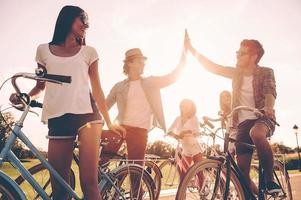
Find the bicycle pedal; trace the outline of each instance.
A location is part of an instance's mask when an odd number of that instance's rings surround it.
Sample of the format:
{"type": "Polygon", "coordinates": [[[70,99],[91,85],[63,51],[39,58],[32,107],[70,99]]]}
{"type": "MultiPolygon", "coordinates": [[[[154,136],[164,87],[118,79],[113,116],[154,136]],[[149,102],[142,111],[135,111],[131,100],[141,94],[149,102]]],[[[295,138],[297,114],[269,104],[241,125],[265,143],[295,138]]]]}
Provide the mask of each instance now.
{"type": "Polygon", "coordinates": [[[282,193],[280,192],[278,192],[270,193],[266,191],[265,193],[268,195],[272,196],[273,198],[278,197],[280,196],[278,195],[282,193]]]}

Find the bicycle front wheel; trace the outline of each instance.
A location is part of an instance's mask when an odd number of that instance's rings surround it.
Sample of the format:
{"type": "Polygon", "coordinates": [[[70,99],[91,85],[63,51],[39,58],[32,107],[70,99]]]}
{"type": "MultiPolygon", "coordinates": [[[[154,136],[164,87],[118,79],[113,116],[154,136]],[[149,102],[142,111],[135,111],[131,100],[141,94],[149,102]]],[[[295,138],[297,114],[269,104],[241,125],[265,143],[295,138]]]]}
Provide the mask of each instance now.
{"type": "Polygon", "coordinates": [[[162,174],[160,169],[155,162],[151,161],[146,161],[145,164],[145,168],[146,170],[151,176],[154,181],[155,185],[155,189],[154,191],[155,195],[155,199],[159,199],[159,197],[161,189],[161,184],[162,174]]]}
{"type": "MultiPolygon", "coordinates": [[[[45,168],[43,164],[42,165],[41,163],[34,166],[29,169],[28,170],[34,178],[44,190],[48,195],[50,197],[52,197],[52,190],[50,180],[50,175],[49,170],[45,168]]],[[[32,200],[41,199],[41,197],[32,187],[21,175],[15,179],[16,182],[21,188],[27,197],[27,198],[32,200]]],[[[73,170],[71,168],[69,183],[72,189],[76,188],[75,187],[75,175],[73,170]]]]}
{"type": "Polygon", "coordinates": [[[101,193],[102,199],[107,200],[120,200],[124,199],[143,200],[141,199],[150,200],[155,200],[155,195],[154,191],[155,187],[154,182],[151,177],[142,167],[135,165],[127,164],[129,165],[125,165],[117,171],[113,173],[110,172],[109,176],[114,183],[115,187],[108,181],[106,182],[105,186],[101,189],[101,193]]]}
{"type": "Polygon", "coordinates": [[[2,177],[0,177],[0,200],[18,200],[22,199],[22,198],[14,187],[10,184],[9,183],[9,182],[2,177]]]}
{"type": "MultiPolygon", "coordinates": [[[[223,165],[223,163],[217,160],[205,159],[205,160],[195,163],[188,171],[180,185],[177,194],[176,199],[181,200],[212,199],[223,199],[225,189],[226,175],[226,169],[223,165]]],[[[231,171],[230,180],[228,199],[243,200],[245,199],[244,191],[240,184],[238,179],[233,171],[231,171]]]]}

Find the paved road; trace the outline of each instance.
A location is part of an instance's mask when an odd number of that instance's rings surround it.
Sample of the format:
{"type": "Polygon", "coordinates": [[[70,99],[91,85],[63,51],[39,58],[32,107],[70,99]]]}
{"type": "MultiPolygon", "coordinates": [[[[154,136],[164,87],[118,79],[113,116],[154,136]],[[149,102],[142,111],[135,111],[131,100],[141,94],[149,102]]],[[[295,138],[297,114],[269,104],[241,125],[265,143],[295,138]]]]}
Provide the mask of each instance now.
{"type": "MultiPolygon", "coordinates": [[[[293,199],[296,200],[301,200],[301,173],[299,173],[290,176],[290,180],[292,189],[293,199]]],[[[168,190],[170,191],[164,190],[166,191],[162,191],[159,199],[162,200],[174,200],[175,198],[176,190],[168,190]]]]}
{"type": "Polygon", "coordinates": [[[293,197],[294,200],[301,200],[301,173],[293,175],[292,175],[290,179],[291,179],[290,182],[291,182],[293,197]]]}

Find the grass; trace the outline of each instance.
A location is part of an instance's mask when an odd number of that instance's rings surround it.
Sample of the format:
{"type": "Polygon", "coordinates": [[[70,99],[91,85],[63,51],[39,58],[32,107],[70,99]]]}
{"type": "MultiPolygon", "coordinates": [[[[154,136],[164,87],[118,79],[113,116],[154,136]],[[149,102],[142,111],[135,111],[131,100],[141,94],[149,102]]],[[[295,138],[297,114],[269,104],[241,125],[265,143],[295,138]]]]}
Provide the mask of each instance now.
{"type": "Polygon", "coordinates": [[[291,174],[301,174],[301,172],[298,170],[288,170],[288,173],[291,174]]]}
{"type": "MultiPolygon", "coordinates": [[[[16,179],[20,174],[13,166],[6,162],[0,167],[0,170],[4,172],[13,179],[16,179]]],[[[20,186],[22,190],[29,199],[34,199],[35,192],[31,186],[27,181],[23,182],[20,186]]],[[[35,175],[34,178],[42,187],[48,179],[49,181],[49,174],[48,170],[44,170],[44,171],[35,175]]],[[[76,177],[76,192],[80,197],[82,194],[79,183],[79,170],[76,164],[77,163],[72,163],[72,168],[75,173],[76,177]]],[[[27,169],[40,163],[39,160],[35,159],[30,159],[32,160],[27,160],[26,162],[22,162],[22,163],[26,169],[27,169]]],[[[51,190],[50,186],[46,191],[49,194],[51,190]]]]}
{"type": "MultiPolygon", "coordinates": [[[[174,173],[176,169],[174,167],[166,166],[161,171],[163,176],[162,181],[161,190],[171,189],[175,189],[178,187],[179,181],[179,175],[174,173]],[[170,183],[174,183],[171,186],[170,183]]],[[[13,179],[16,179],[20,174],[15,168],[8,163],[4,163],[1,167],[0,165],[0,170],[4,172],[13,179]]],[[[76,188],[75,190],[81,197],[82,193],[79,182],[79,169],[75,162],[72,163],[72,168],[76,176],[76,188]]],[[[22,189],[30,199],[33,199],[34,190],[33,190],[29,184],[29,183],[26,182],[20,186],[22,189]]],[[[47,170],[45,170],[46,172],[38,174],[38,175],[34,177],[40,184],[44,182],[49,179],[49,174],[47,170]]],[[[22,163],[27,169],[39,163],[39,161],[35,159],[30,159],[32,160],[25,160],[27,161],[22,163]]],[[[288,170],[289,174],[296,174],[301,173],[297,170],[288,170]]],[[[293,158],[298,155],[297,154],[295,155],[289,155],[285,158],[288,158],[286,159],[293,158]]],[[[160,164],[159,162],[158,165],[160,164]]],[[[252,178],[252,173],[251,176],[252,178]]]]}

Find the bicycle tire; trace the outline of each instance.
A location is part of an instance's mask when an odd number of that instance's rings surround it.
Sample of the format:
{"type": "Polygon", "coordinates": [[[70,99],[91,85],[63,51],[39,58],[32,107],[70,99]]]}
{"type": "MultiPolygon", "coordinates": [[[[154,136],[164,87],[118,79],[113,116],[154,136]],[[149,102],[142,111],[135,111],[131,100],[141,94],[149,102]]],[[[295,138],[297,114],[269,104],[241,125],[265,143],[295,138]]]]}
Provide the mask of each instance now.
{"type": "Polygon", "coordinates": [[[155,192],[155,198],[156,200],[160,198],[159,197],[161,189],[162,179],[162,175],[161,171],[159,167],[155,162],[151,161],[146,161],[145,164],[146,170],[150,175],[154,181],[155,185],[155,189],[154,194],[155,192]]]}
{"type": "MultiPolygon", "coordinates": [[[[223,192],[225,189],[225,176],[226,168],[223,168],[221,172],[220,166],[224,166],[222,162],[218,160],[206,159],[201,161],[194,164],[187,172],[183,180],[180,184],[176,196],[176,200],[180,200],[187,199],[187,200],[194,199],[223,199],[223,192]],[[190,184],[195,180],[195,177],[202,171],[204,179],[201,188],[199,188],[200,185],[195,186],[196,195],[192,193],[192,189],[189,189],[190,184]],[[205,177],[205,172],[211,173],[205,177]],[[214,183],[213,188],[208,184],[214,183]],[[214,191],[210,191],[211,187],[214,191]],[[218,173],[220,172],[223,174],[218,173]]],[[[227,199],[234,199],[245,200],[246,198],[242,187],[234,171],[231,171],[230,182],[229,194],[227,199]]]]}
{"type": "Polygon", "coordinates": [[[22,198],[17,191],[5,178],[1,177],[0,178],[0,199],[3,200],[18,200],[22,199],[22,198]]]}
{"type": "MultiPolygon", "coordinates": [[[[279,194],[274,197],[276,197],[280,199],[292,200],[293,199],[291,187],[290,180],[288,173],[284,168],[283,163],[282,163],[278,160],[274,160],[273,173],[274,177],[274,181],[282,188],[282,192],[279,194]]],[[[251,170],[253,170],[258,174],[258,170],[258,166],[254,164],[251,165],[251,170]]],[[[270,199],[274,198],[272,195],[266,194],[266,199],[270,199]]],[[[259,175],[252,177],[256,180],[252,180],[256,182],[257,181],[258,183],[258,176],[259,175]]]]}
{"type": "MultiPolygon", "coordinates": [[[[128,164],[130,165],[125,165],[118,170],[114,172],[110,172],[109,176],[113,181],[115,185],[121,191],[124,198],[127,199],[141,199],[154,200],[155,198],[154,188],[155,188],[154,182],[149,174],[139,166],[128,164]],[[142,177],[143,187],[142,185],[142,190],[140,190],[141,188],[139,184],[138,191],[139,195],[135,198],[133,198],[131,188],[132,187],[125,184],[131,184],[131,181],[128,175],[133,176],[140,176],[141,178],[141,170],[144,172],[142,177]]],[[[118,193],[111,183],[107,181],[103,188],[102,188],[100,192],[103,200],[112,200],[123,199],[118,193]]]]}
{"type": "MultiPolygon", "coordinates": [[[[155,195],[155,199],[158,199],[160,194],[162,181],[162,175],[161,171],[159,167],[156,163],[152,161],[146,160],[144,165],[145,169],[151,176],[154,181],[155,185],[155,192],[154,190],[155,195]]],[[[109,172],[110,170],[110,161],[100,166],[104,172],[109,172]]],[[[125,160],[120,160],[122,161],[118,162],[117,166],[120,166],[127,163],[127,161],[125,160]]]]}
{"type": "MultiPolygon", "coordinates": [[[[275,170],[279,170],[279,171],[282,175],[284,177],[284,181],[283,179],[277,184],[280,184],[283,189],[285,190],[285,194],[287,194],[287,196],[288,197],[284,199],[288,199],[291,200],[293,199],[292,195],[292,191],[291,187],[290,180],[288,172],[284,169],[284,167],[283,163],[277,160],[274,161],[274,172],[276,171],[275,170]],[[285,187],[282,186],[286,185],[285,186],[285,187]]],[[[274,174],[274,176],[277,176],[278,180],[279,178],[280,177],[276,175],[274,174]]],[[[286,196],[282,196],[281,199],[282,199],[286,196]]]]}
{"type": "MultiPolygon", "coordinates": [[[[50,176],[49,172],[42,163],[40,163],[28,169],[29,172],[45,191],[48,195],[50,197],[52,197],[52,190],[50,180],[50,176]]],[[[32,200],[39,199],[41,198],[26,180],[20,175],[15,180],[15,181],[21,188],[24,192],[27,197],[28,198],[32,200]]],[[[73,170],[71,168],[70,177],[70,183],[69,183],[72,189],[74,190],[75,186],[75,175],[73,170]]]]}

